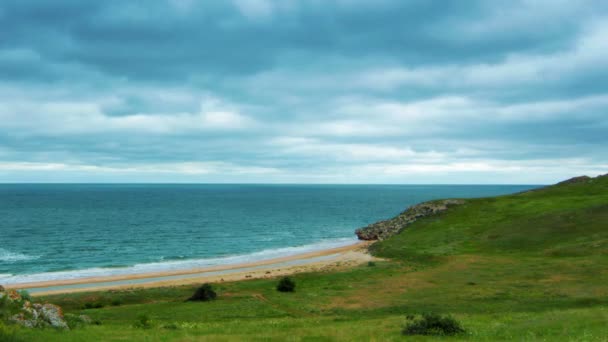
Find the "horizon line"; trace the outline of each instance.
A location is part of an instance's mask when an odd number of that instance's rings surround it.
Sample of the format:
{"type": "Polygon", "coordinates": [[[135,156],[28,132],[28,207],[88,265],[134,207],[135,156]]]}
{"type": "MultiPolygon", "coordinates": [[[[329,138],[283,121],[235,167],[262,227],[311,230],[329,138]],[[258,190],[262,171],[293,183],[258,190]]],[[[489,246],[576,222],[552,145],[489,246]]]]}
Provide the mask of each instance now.
{"type": "Polygon", "coordinates": [[[509,185],[536,186],[551,185],[555,183],[304,183],[282,182],[215,182],[211,183],[203,182],[0,182],[0,185],[382,185],[429,186],[435,185],[456,186],[487,185],[509,185]]]}

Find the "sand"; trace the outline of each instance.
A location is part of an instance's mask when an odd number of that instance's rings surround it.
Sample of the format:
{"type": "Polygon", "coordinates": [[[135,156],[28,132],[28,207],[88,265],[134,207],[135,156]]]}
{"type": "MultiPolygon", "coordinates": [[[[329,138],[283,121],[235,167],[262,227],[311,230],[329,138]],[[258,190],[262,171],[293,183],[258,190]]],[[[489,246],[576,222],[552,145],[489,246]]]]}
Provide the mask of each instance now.
{"type": "Polygon", "coordinates": [[[255,262],[176,271],[102,277],[86,278],[72,280],[50,281],[21,284],[6,287],[10,288],[27,289],[34,296],[64,293],[143,288],[173,286],[202,283],[215,283],[219,282],[266,278],[289,275],[303,272],[330,271],[348,268],[375,260],[367,251],[370,242],[359,242],[352,245],[255,262]]]}

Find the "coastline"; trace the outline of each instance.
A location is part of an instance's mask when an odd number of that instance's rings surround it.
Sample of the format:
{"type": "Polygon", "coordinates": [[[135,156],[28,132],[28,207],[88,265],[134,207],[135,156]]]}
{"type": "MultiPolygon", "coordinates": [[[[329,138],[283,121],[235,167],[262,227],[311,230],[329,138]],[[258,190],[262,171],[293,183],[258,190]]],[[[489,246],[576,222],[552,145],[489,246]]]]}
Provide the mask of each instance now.
{"type": "Polygon", "coordinates": [[[371,242],[360,241],[350,245],[297,254],[276,258],[257,261],[182,270],[94,277],[66,280],[59,280],[14,284],[5,287],[8,288],[28,290],[33,296],[37,296],[64,293],[97,291],[106,290],[119,290],[139,288],[174,286],[208,282],[234,281],[251,279],[268,278],[306,272],[332,270],[356,266],[376,259],[366,251],[371,242]]]}

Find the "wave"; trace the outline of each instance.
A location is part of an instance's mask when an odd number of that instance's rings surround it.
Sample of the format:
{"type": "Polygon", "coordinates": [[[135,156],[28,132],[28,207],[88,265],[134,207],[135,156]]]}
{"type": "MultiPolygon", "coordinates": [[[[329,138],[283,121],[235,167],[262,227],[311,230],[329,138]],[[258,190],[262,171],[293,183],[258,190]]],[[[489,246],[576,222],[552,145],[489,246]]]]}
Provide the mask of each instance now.
{"type": "Polygon", "coordinates": [[[306,253],[351,245],[357,242],[357,238],[339,238],[341,239],[324,240],[311,244],[299,246],[264,250],[248,254],[228,256],[224,257],[200,259],[176,260],[137,264],[126,267],[100,267],[69,271],[47,272],[31,274],[11,275],[4,277],[0,277],[0,280],[5,284],[12,285],[35,282],[82,279],[82,278],[150,273],[156,272],[177,271],[213,266],[237,264],[260,261],[306,253]]]}
{"type": "Polygon", "coordinates": [[[15,262],[33,260],[37,259],[41,256],[37,256],[27,255],[22,253],[12,252],[2,248],[0,248],[0,262],[14,263],[15,262]]]}

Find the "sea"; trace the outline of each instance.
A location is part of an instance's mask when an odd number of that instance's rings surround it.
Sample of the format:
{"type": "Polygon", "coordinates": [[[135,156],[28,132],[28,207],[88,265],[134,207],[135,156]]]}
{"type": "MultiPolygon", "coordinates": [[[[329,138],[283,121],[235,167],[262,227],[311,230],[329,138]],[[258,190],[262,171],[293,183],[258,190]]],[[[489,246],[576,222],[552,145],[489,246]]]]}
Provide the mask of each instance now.
{"type": "Polygon", "coordinates": [[[410,206],[423,201],[446,198],[472,198],[507,194],[533,189],[536,185],[279,185],[225,184],[0,184],[0,284],[7,285],[43,281],[78,279],[88,277],[182,270],[202,267],[258,261],[352,244],[356,242],[355,229],[383,219],[391,218],[410,206]]]}

